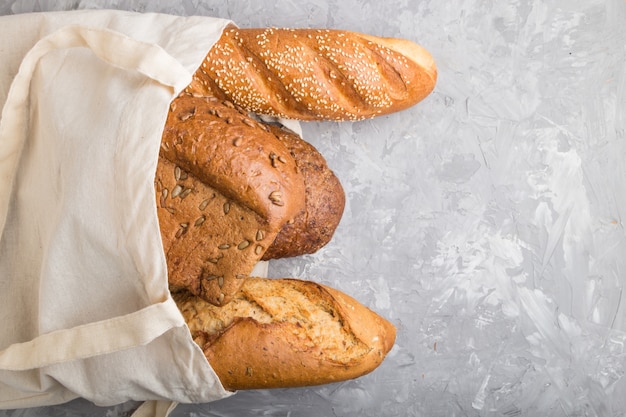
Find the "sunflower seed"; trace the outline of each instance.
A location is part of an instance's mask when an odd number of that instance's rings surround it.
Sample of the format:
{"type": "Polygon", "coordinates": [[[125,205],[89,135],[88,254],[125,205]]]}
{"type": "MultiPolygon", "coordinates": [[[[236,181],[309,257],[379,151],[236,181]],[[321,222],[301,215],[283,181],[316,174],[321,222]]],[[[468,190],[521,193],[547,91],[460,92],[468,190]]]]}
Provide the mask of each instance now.
{"type": "Polygon", "coordinates": [[[180,238],[183,234],[187,232],[188,228],[186,227],[180,227],[176,233],[175,236],[176,238],[180,238]]]}
{"type": "Polygon", "coordinates": [[[222,249],[223,250],[228,249],[230,248],[230,244],[220,244],[219,246],[218,244],[218,249],[222,249]]]}
{"type": "Polygon", "coordinates": [[[180,198],[183,199],[187,197],[191,192],[193,190],[190,188],[188,188],[186,189],[180,193],[180,198]]]}
{"type": "Polygon", "coordinates": [[[256,240],[259,241],[263,240],[265,237],[265,231],[258,229],[256,235],[256,240]]]}
{"type": "Polygon", "coordinates": [[[171,196],[171,198],[175,198],[183,191],[183,187],[179,185],[176,185],[172,191],[171,196]]]}
{"type": "Polygon", "coordinates": [[[160,202],[161,207],[165,207],[166,205],[166,199],[168,195],[169,190],[166,188],[164,188],[161,193],[160,202]]]}
{"type": "Polygon", "coordinates": [[[256,255],[260,255],[263,250],[263,247],[260,245],[256,245],[255,249],[255,253],[256,255]]]}
{"type": "Polygon", "coordinates": [[[282,193],[278,191],[274,191],[269,194],[269,200],[274,204],[278,206],[283,206],[284,204],[283,200],[282,199],[282,193]]]}
{"type": "Polygon", "coordinates": [[[219,293],[221,294],[218,297],[218,303],[220,304],[224,301],[225,295],[223,293],[219,293]]]}
{"type": "Polygon", "coordinates": [[[224,278],[225,277],[222,276],[218,277],[218,285],[221,289],[223,287],[224,283],[224,278]]]}
{"type": "Polygon", "coordinates": [[[242,117],[242,122],[246,125],[250,127],[256,127],[256,121],[255,123],[252,119],[245,117],[243,119],[242,117]]]}
{"type": "Polygon", "coordinates": [[[205,222],[206,218],[204,215],[202,215],[194,222],[194,226],[198,227],[202,225],[205,222]]]}
{"type": "Polygon", "coordinates": [[[206,199],[202,201],[199,206],[199,209],[202,211],[206,208],[209,202],[209,199],[206,199]]]}
{"type": "Polygon", "coordinates": [[[223,206],[223,210],[224,214],[228,214],[230,211],[230,204],[229,202],[225,202],[223,206]]]}
{"type": "Polygon", "coordinates": [[[185,121],[189,119],[194,115],[196,111],[196,107],[193,108],[193,109],[187,112],[182,114],[179,118],[181,121],[185,121]]]}
{"type": "MultiPolygon", "coordinates": [[[[175,169],[175,177],[176,181],[184,180],[188,178],[188,174],[178,166],[176,166],[175,169]]],[[[192,146],[195,145],[194,143],[192,146]]]]}
{"type": "Polygon", "coordinates": [[[237,248],[240,250],[242,250],[246,248],[250,245],[250,242],[248,240],[244,240],[238,244],[237,248]]]}
{"type": "Polygon", "coordinates": [[[220,261],[219,260],[223,258],[225,256],[222,254],[220,254],[216,257],[207,259],[209,263],[216,264],[220,261]]]}

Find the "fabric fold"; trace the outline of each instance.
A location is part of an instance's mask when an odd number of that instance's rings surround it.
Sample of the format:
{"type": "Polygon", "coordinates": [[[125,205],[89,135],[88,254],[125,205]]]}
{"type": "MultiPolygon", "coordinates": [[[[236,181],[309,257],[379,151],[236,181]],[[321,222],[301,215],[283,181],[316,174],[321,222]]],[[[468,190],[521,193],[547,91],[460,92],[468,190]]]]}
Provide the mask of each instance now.
{"type": "Polygon", "coordinates": [[[85,10],[0,17],[0,49],[4,54],[0,70],[0,102],[3,106],[0,127],[0,315],[5,324],[0,330],[0,409],[54,405],[80,396],[99,405],[111,405],[131,400],[152,401],[174,407],[176,403],[208,402],[233,394],[225,391],[199,347],[195,345],[167,288],[167,268],[160,237],[153,183],[162,131],[171,100],[188,84],[193,74],[230,21],[208,17],[186,17],[107,10],[85,10]]]}

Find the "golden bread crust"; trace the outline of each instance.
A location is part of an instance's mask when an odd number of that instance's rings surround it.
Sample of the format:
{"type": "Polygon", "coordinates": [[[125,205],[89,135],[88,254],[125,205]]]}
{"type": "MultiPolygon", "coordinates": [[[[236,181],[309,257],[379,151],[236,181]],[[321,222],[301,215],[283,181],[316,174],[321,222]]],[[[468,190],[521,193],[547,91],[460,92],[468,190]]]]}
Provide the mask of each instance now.
{"type": "Polygon", "coordinates": [[[267,127],[260,124],[230,105],[213,98],[198,98],[184,95],[173,101],[164,131],[155,180],[159,221],[168,268],[168,278],[172,291],[186,289],[212,303],[218,305],[227,303],[263,255],[282,227],[304,209],[305,199],[304,181],[289,151],[267,127]]]}
{"type": "Polygon", "coordinates": [[[262,259],[266,260],[291,257],[314,253],[327,244],[331,239],[340,222],[345,206],[345,194],[340,181],[328,166],[324,158],[315,147],[287,129],[272,125],[270,129],[287,147],[296,162],[299,172],[303,175],[305,186],[305,210],[296,216],[293,221],[285,224],[272,244],[265,253],[262,259]]]}
{"type": "Polygon", "coordinates": [[[192,334],[225,387],[231,390],[306,386],[323,384],[355,378],[373,371],[382,361],[395,342],[395,329],[393,325],[352,298],[334,289],[309,281],[286,279],[249,278],[227,306],[215,307],[192,295],[178,294],[175,299],[192,334]]]}
{"type": "Polygon", "coordinates": [[[196,73],[187,92],[224,97],[252,112],[284,118],[302,120],[360,120],[403,110],[423,100],[434,88],[437,77],[437,69],[431,55],[423,48],[408,40],[376,37],[348,31],[334,30],[269,28],[260,29],[250,28],[242,29],[230,27],[225,30],[196,73]]]}

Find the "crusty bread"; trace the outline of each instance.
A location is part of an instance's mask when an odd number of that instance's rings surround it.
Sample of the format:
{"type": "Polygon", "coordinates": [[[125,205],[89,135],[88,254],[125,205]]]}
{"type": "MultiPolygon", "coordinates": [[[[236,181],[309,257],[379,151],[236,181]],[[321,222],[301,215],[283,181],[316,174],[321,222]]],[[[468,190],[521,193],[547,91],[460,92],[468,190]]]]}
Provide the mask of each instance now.
{"type": "Polygon", "coordinates": [[[266,126],[257,122],[228,103],[224,103],[214,98],[200,98],[184,95],[173,101],[164,131],[155,181],[159,222],[167,262],[169,283],[172,291],[187,290],[216,305],[227,304],[285,224],[291,221],[304,209],[305,201],[304,181],[288,149],[266,126]]]}
{"type": "Polygon", "coordinates": [[[158,214],[163,245],[167,261],[169,286],[172,292],[188,290],[215,304],[226,304],[259,260],[277,233],[275,229],[271,229],[266,220],[246,206],[230,199],[169,161],[162,158],[157,166],[157,177],[158,214]]]}
{"type": "Polygon", "coordinates": [[[225,30],[196,73],[187,91],[196,94],[226,98],[248,110],[256,113],[301,120],[357,120],[399,111],[418,103],[434,89],[437,77],[437,70],[432,56],[422,47],[408,40],[376,37],[348,31],[307,29],[240,29],[232,27],[225,30]]]}
{"type": "Polygon", "coordinates": [[[268,126],[255,120],[228,102],[223,102],[211,97],[202,98],[182,95],[173,101],[163,133],[160,156],[176,164],[202,181],[212,185],[229,198],[244,203],[257,213],[268,219],[271,224],[281,224],[287,219],[291,219],[304,208],[304,183],[288,150],[269,130],[268,126]]]}
{"type": "Polygon", "coordinates": [[[335,382],[355,378],[371,372],[380,364],[395,342],[395,329],[393,325],[352,298],[334,289],[307,280],[248,278],[229,304],[222,307],[216,307],[188,293],[175,293],[174,297],[195,341],[201,348],[226,389],[231,390],[306,386],[335,382]]]}
{"type": "Polygon", "coordinates": [[[339,180],[328,166],[326,161],[314,146],[302,139],[290,130],[274,125],[269,125],[271,130],[289,150],[298,168],[304,179],[305,189],[305,210],[296,216],[293,222],[287,222],[280,231],[273,242],[263,256],[263,260],[291,257],[314,253],[330,241],[341,219],[345,205],[345,193],[339,180]]]}
{"type": "Polygon", "coordinates": [[[301,29],[227,29],[213,47],[183,94],[174,101],[165,127],[155,182],[159,220],[173,296],[192,334],[226,389],[233,390],[317,385],[355,378],[375,370],[395,343],[395,329],[392,324],[344,293],[314,282],[292,279],[249,278],[254,266],[259,260],[313,253],[330,240],[342,216],[346,197],[339,181],[317,150],[288,130],[255,121],[249,113],[302,120],[357,120],[402,110],[420,101],[433,90],[437,73],[432,57],[420,46],[404,40],[378,38],[345,31],[301,29]]]}

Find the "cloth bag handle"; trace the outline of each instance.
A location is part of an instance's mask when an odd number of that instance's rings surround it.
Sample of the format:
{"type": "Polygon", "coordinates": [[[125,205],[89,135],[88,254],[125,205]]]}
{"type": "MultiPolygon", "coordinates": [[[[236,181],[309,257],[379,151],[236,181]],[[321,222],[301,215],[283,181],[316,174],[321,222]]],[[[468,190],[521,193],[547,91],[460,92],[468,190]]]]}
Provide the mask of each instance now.
{"type": "MultiPolygon", "coordinates": [[[[48,53],[55,50],[81,47],[90,49],[96,56],[111,65],[130,71],[136,71],[172,90],[172,96],[183,89],[191,80],[192,75],[160,46],[139,41],[118,32],[106,29],[72,25],[63,28],[41,39],[25,56],[9,91],[0,122],[0,196],[10,196],[14,178],[27,134],[28,118],[28,104],[32,76],[39,60],[48,53]]],[[[146,344],[173,328],[183,326],[184,321],[171,297],[165,296],[162,300],[130,314],[44,334],[26,342],[13,344],[0,352],[0,369],[16,371],[34,369],[57,363],[99,355],[146,344]]],[[[8,198],[0,200],[0,237],[6,223],[9,202],[8,198]]]]}
{"type": "Polygon", "coordinates": [[[39,368],[72,360],[81,359],[122,350],[146,344],[173,328],[183,326],[184,322],[173,299],[169,298],[162,302],[151,305],[130,314],[44,334],[26,342],[13,344],[0,352],[0,369],[14,371],[20,371],[39,368]]]}
{"type": "MultiPolygon", "coordinates": [[[[113,66],[129,71],[136,71],[176,92],[180,91],[191,82],[192,75],[174,58],[158,45],[142,42],[110,29],[95,28],[76,25],[69,25],[39,40],[24,58],[9,91],[0,122],[0,196],[9,196],[21,151],[26,139],[28,114],[27,102],[30,90],[30,81],[37,64],[42,57],[51,51],[79,47],[89,48],[96,56],[113,66]],[[8,133],[10,132],[20,132],[19,136],[8,133]]],[[[8,212],[9,200],[4,198],[0,203],[0,237],[5,225],[8,212]]]]}

